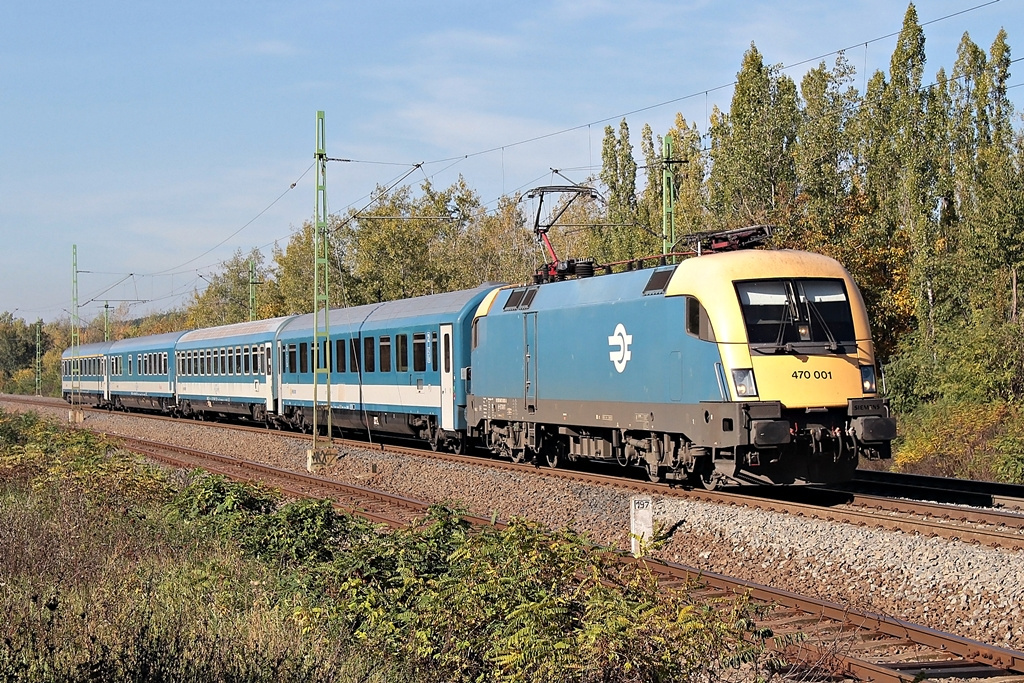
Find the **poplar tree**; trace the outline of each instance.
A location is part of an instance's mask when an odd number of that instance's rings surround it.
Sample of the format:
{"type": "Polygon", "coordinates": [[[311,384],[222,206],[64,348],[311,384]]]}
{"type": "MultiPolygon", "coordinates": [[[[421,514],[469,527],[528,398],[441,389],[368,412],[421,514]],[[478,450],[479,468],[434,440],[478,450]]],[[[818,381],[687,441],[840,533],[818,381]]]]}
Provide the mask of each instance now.
{"type": "Polygon", "coordinates": [[[791,222],[796,186],[796,174],[793,153],[799,119],[797,91],[794,82],[782,73],[778,65],[766,66],[760,53],[752,43],[742,60],[728,115],[715,108],[711,130],[712,143],[711,150],[710,198],[720,226],[731,227],[755,224],[785,224],[791,222]]]}
{"type": "Polygon", "coordinates": [[[618,261],[653,254],[661,249],[656,236],[651,234],[650,228],[641,222],[636,186],[637,165],[633,157],[633,151],[627,122],[624,118],[620,123],[618,136],[610,125],[606,127],[602,148],[602,168],[600,179],[606,190],[606,225],[601,227],[595,236],[596,256],[599,260],[618,261]]]}

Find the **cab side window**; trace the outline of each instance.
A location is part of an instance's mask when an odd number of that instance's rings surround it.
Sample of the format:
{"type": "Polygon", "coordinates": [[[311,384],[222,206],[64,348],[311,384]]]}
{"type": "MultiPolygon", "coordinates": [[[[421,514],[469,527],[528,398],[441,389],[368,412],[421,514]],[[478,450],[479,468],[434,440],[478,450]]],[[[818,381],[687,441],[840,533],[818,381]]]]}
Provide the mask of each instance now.
{"type": "Polygon", "coordinates": [[[705,341],[716,341],[707,311],[701,303],[694,297],[687,296],[686,299],[686,332],[691,335],[705,341]]]}

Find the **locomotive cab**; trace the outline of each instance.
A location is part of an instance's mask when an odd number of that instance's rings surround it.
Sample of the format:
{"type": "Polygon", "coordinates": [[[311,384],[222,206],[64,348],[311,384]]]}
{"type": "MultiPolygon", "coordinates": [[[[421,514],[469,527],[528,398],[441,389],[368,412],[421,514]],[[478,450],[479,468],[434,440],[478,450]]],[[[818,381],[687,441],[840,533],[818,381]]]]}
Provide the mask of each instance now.
{"type": "Polygon", "coordinates": [[[720,405],[719,434],[708,434],[711,463],[703,461],[703,477],[755,483],[835,482],[851,478],[859,458],[889,458],[896,421],[890,416],[887,401],[879,396],[873,348],[862,298],[847,271],[831,258],[801,252],[741,252],[695,259],[680,266],[676,292],[694,296],[708,308],[721,356],[722,384],[730,406],[720,405]],[[712,266],[717,271],[718,286],[709,286],[710,280],[712,266]]]}

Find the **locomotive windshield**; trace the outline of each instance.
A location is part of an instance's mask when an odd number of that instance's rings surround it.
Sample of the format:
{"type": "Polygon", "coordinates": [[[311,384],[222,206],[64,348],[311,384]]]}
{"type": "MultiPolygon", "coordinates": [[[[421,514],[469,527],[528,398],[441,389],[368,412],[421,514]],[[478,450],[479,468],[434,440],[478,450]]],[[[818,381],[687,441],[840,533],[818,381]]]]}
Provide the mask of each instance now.
{"type": "Polygon", "coordinates": [[[844,345],[855,345],[856,338],[850,305],[844,282],[839,279],[780,279],[737,282],[735,286],[742,310],[749,341],[755,351],[770,353],[810,352],[819,349],[834,353],[845,353],[844,345]]]}

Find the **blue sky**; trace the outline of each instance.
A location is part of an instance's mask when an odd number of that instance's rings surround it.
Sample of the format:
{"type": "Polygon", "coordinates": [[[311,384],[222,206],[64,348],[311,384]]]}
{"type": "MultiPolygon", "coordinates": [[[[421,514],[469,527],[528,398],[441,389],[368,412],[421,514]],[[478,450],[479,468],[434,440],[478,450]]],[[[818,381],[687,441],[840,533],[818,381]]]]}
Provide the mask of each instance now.
{"type": "MultiPolygon", "coordinates": [[[[285,246],[290,232],[313,214],[315,111],[325,110],[328,156],[383,163],[329,164],[328,195],[331,212],[362,205],[375,186],[389,184],[418,162],[428,162],[407,181],[447,186],[461,174],[491,207],[502,194],[551,182],[552,166],[581,181],[599,161],[603,127],[634,111],[672,100],[678,101],[627,116],[636,149],[644,122],[663,133],[679,111],[705,131],[710,107],[727,108],[742,55],[753,41],[769,63],[793,65],[846,47],[858,79],[887,66],[896,37],[874,40],[899,30],[906,5],[888,0],[825,1],[595,0],[501,3],[473,2],[207,0],[92,2],[5,0],[0,28],[0,308],[28,320],[61,318],[71,306],[71,250],[77,242],[81,314],[86,320],[98,314],[104,300],[137,299],[132,315],[176,307],[238,248],[285,246]],[[515,143],[567,130],[531,143],[515,143]]],[[[1017,0],[922,0],[916,5],[922,23],[961,13],[925,26],[929,79],[940,66],[950,70],[964,30],[986,51],[1001,26],[1007,29],[1014,58],[1024,53],[1015,29],[1024,25],[1024,5],[1017,0]]],[[[1010,90],[1017,112],[1024,110],[1024,87],[1010,90]]],[[[816,61],[786,71],[797,81],[816,61]]]]}

